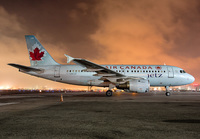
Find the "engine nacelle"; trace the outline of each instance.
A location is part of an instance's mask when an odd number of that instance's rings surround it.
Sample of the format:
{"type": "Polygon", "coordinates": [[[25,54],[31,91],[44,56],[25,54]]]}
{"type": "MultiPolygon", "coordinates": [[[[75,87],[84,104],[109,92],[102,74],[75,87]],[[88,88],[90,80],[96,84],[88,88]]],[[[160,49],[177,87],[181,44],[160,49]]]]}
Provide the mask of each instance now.
{"type": "Polygon", "coordinates": [[[149,81],[144,79],[136,79],[134,80],[130,80],[127,82],[123,84],[118,84],[120,85],[116,86],[118,89],[129,89],[127,90],[135,92],[140,93],[144,93],[149,91],[150,85],[149,81]]]}

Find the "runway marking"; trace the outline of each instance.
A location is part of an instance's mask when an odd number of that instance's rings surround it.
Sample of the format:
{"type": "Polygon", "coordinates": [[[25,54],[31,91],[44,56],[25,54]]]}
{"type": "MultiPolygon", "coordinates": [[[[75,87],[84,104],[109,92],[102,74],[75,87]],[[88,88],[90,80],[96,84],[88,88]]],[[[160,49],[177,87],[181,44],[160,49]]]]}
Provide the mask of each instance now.
{"type": "Polygon", "coordinates": [[[12,102],[10,103],[0,103],[0,106],[10,105],[14,104],[18,104],[20,102],[12,102]]]}

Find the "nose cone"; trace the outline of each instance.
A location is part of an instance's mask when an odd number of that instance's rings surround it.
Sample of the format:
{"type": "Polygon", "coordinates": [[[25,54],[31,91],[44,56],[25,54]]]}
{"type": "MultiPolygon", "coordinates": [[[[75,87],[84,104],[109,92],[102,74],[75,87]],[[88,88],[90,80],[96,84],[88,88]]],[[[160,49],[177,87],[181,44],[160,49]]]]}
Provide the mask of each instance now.
{"type": "Polygon", "coordinates": [[[189,83],[189,84],[194,82],[195,80],[195,78],[191,75],[189,74],[187,79],[189,83]]]}

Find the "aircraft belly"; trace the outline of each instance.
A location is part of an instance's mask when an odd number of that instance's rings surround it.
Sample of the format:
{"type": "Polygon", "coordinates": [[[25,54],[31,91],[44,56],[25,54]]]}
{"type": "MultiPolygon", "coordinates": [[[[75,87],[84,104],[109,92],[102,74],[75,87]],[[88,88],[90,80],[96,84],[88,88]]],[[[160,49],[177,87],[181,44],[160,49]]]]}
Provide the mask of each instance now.
{"type": "Polygon", "coordinates": [[[155,79],[149,79],[150,83],[150,86],[175,86],[184,85],[182,81],[178,78],[172,78],[164,77],[166,78],[159,79],[153,78],[155,79]]]}
{"type": "Polygon", "coordinates": [[[150,85],[151,86],[168,86],[170,83],[167,78],[164,78],[164,77],[160,79],[155,78],[149,79],[150,85]]]}
{"type": "Polygon", "coordinates": [[[89,85],[93,85],[92,82],[93,84],[93,80],[98,80],[97,77],[90,76],[86,76],[72,75],[68,75],[66,76],[67,75],[63,76],[62,77],[63,82],[65,82],[69,84],[83,85],[87,85],[85,86],[89,85]]]}

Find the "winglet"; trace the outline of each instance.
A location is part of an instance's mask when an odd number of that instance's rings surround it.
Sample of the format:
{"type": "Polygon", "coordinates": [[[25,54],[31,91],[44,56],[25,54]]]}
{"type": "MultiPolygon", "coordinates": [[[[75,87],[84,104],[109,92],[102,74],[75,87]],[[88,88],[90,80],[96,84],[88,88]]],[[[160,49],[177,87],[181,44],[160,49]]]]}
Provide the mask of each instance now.
{"type": "Polygon", "coordinates": [[[67,58],[67,63],[69,63],[75,59],[76,58],[71,57],[71,56],[64,54],[67,58]]]}

